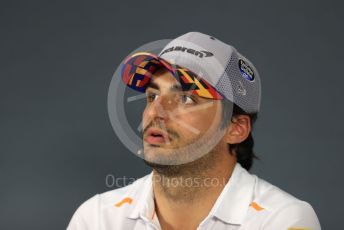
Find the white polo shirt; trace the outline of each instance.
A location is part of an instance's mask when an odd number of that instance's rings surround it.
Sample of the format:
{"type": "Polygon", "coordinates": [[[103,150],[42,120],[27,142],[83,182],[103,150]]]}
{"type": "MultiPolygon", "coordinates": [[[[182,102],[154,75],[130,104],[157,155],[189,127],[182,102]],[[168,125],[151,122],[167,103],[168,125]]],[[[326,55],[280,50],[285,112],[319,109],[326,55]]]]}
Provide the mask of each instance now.
{"type": "MultiPolygon", "coordinates": [[[[206,230],[210,229],[221,230],[321,230],[321,228],[317,217],[311,205],[296,198],[256,176],[249,173],[237,163],[232,174],[230,179],[224,188],[208,215],[199,225],[197,230],[206,230]]],[[[153,172],[131,184],[125,187],[106,192],[102,194],[98,194],[88,200],[81,205],[74,214],[66,230],[154,230],[161,229],[155,210],[152,182],[153,172]]]]}

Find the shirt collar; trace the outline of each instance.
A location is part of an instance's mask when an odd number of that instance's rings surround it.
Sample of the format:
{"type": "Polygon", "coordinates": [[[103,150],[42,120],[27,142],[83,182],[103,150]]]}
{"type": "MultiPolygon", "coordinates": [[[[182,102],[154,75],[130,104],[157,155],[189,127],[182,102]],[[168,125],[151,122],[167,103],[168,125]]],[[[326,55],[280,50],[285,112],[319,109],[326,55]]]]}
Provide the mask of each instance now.
{"type": "Polygon", "coordinates": [[[221,193],[210,212],[209,216],[215,216],[221,220],[227,223],[232,224],[241,225],[245,217],[251,203],[253,199],[254,188],[256,177],[247,172],[239,163],[237,163],[228,182],[221,193]]]}
{"type": "Polygon", "coordinates": [[[152,217],[153,213],[155,212],[154,197],[152,181],[153,175],[153,170],[145,179],[142,184],[139,185],[141,186],[135,189],[138,190],[136,198],[135,197],[136,202],[133,202],[134,206],[131,212],[129,213],[128,213],[127,217],[131,219],[136,219],[140,217],[145,217],[147,218],[152,217]]]}
{"type": "MultiPolygon", "coordinates": [[[[237,162],[229,180],[214,205],[209,214],[202,223],[214,216],[226,223],[230,224],[241,225],[248,210],[249,206],[253,199],[253,193],[256,177],[250,174],[237,162]]],[[[135,206],[131,212],[127,214],[128,218],[135,219],[139,217],[150,218],[154,215],[155,209],[153,188],[152,184],[153,172],[151,172],[139,189],[142,189],[136,199],[135,206]]]]}

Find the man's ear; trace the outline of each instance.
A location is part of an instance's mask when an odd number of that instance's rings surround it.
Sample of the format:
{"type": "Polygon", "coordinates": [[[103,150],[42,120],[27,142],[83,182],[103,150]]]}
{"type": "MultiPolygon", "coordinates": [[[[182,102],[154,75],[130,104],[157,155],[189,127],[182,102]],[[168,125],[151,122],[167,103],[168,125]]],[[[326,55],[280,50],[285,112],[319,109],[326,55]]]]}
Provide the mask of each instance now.
{"type": "Polygon", "coordinates": [[[225,139],[228,144],[237,144],[243,142],[249,135],[251,131],[251,127],[250,118],[248,115],[236,115],[231,118],[231,122],[227,128],[226,137],[225,139]]]}

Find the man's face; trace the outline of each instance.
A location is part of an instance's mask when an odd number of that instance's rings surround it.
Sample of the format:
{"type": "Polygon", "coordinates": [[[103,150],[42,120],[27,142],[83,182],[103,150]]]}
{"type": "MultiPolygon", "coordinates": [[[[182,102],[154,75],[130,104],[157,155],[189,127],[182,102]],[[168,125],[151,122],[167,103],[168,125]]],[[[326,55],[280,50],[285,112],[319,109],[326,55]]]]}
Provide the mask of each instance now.
{"type": "Polygon", "coordinates": [[[190,91],[181,91],[180,84],[172,74],[164,69],[160,69],[152,77],[150,86],[146,90],[147,103],[143,115],[143,134],[144,154],[145,160],[154,163],[175,165],[182,164],[192,161],[204,155],[214,148],[223,135],[219,130],[219,126],[221,117],[221,104],[219,100],[203,98],[191,93],[190,91]]]}

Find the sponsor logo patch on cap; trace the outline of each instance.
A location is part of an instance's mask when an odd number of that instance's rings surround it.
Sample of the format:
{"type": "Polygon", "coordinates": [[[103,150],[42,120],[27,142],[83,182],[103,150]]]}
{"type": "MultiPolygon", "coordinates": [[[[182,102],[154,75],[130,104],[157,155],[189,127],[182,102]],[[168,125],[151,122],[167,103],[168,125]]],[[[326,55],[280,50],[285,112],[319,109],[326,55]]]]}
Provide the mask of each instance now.
{"type": "Polygon", "coordinates": [[[239,68],[241,73],[243,77],[249,81],[254,81],[255,78],[253,69],[243,60],[241,59],[239,59],[239,68]]]}

